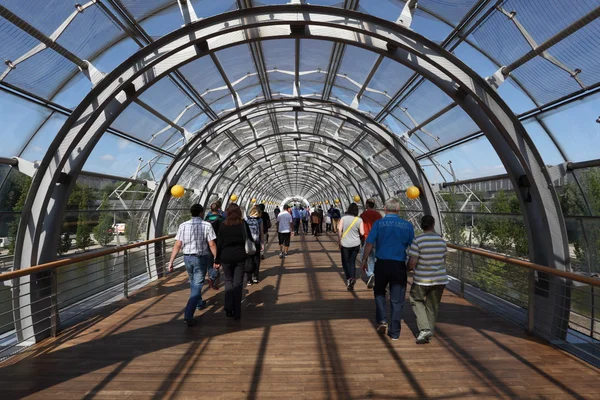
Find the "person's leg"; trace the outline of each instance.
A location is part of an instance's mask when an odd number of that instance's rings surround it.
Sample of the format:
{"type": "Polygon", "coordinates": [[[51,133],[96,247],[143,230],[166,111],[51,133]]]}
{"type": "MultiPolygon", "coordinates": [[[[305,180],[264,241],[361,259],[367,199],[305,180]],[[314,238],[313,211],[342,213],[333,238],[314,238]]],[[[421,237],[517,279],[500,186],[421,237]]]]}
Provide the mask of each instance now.
{"type": "Polygon", "coordinates": [[[400,334],[403,309],[405,299],[407,280],[407,272],[405,262],[395,262],[391,265],[390,274],[390,302],[391,322],[390,327],[388,330],[388,335],[393,339],[399,338],[400,334]]]}
{"type": "Polygon", "coordinates": [[[376,306],[376,322],[379,324],[386,323],[387,321],[386,291],[386,287],[388,283],[387,279],[387,275],[385,272],[385,265],[383,261],[378,260],[375,266],[375,278],[374,295],[376,306]]]}
{"type": "Polygon", "coordinates": [[[286,233],[284,239],[284,255],[287,256],[288,254],[291,238],[291,233],[286,233]]]}
{"type": "Polygon", "coordinates": [[[185,256],[184,260],[190,283],[190,296],[186,305],[184,315],[184,320],[193,320],[194,312],[201,298],[201,290],[200,263],[198,257],[194,256],[185,256]]]}
{"type": "Polygon", "coordinates": [[[358,254],[360,250],[360,246],[356,246],[349,249],[350,251],[348,257],[348,269],[351,280],[352,278],[353,284],[356,279],[356,261],[358,254]]]}
{"type": "Polygon", "coordinates": [[[224,306],[225,310],[229,313],[233,313],[234,308],[233,287],[233,271],[236,264],[222,264],[223,271],[225,276],[225,295],[224,306]]]}
{"type": "Polygon", "coordinates": [[[255,269],[253,273],[252,279],[253,283],[258,283],[259,281],[259,274],[261,259],[261,252],[260,245],[257,245],[257,251],[255,255],[254,254],[255,262],[255,269]]]}
{"type": "Polygon", "coordinates": [[[341,255],[341,261],[344,274],[346,281],[348,282],[350,278],[350,273],[348,267],[349,261],[348,263],[349,254],[349,250],[351,249],[342,246],[340,251],[341,255]]]}
{"type": "Polygon", "coordinates": [[[278,238],[280,250],[280,258],[282,258],[284,250],[284,234],[282,233],[278,233],[278,238]]]}
{"type": "Polygon", "coordinates": [[[431,286],[426,298],[426,302],[427,316],[431,332],[434,333],[439,309],[439,305],[441,301],[445,285],[434,285],[436,286],[431,286]]]}
{"type": "Polygon", "coordinates": [[[244,268],[245,262],[240,262],[242,263],[232,264],[233,269],[232,273],[233,273],[232,279],[233,287],[233,315],[235,319],[239,319],[241,315],[241,305],[243,290],[243,286],[244,268]]]}
{"type": "Polygon", "coordinates": [[[410,292],[409,299],[412,306],[413,311],[416,317],[417,325],[419,332],[426,330],[431,330],[431,328],[428,317],[427,307],[425,302],[426,296],[424,288],[426,287],[413,283],[410,292]]]}

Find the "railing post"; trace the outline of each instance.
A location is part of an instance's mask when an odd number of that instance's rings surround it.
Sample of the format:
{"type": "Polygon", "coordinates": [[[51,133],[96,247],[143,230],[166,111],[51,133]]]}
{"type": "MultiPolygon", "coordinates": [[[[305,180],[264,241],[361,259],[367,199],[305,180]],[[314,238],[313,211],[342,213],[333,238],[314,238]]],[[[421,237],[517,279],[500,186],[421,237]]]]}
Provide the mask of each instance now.
{"type": "Polygon", "coordinates": [[[464,252],[459,250],[460,251],[459,258],[459,271],[460,291],[460,298],[464,298],[465,287],[464,280],[464,262],[465,256],[464,252]]]}
{"type": "Polygon", "coordinates": [[[167,248],[166,239],[162,241],[162,263],[161,261],[162,275],[163,277],[166,276],[166,266],[168,257],[167,254],[167,248]]]}
{"type": "Polygon", "coordinates": [[[527,332],[530,336],[534,334],[535,326],[535,270],[529,270],[528,279],[528,317],[527,332]]]}
{"type": "Polygon", "coordinates": [[[57,269],[53,269],[50,274],[51,284],[51,291],[50,295],[51,305],[51,316],[50,314],[51,322],[51,336],[56,338],[59,328],[58,326],[59,324],[58,303],[57,298],[58,287],[57,280],[57,269]]]}
{"type": "Polygon", "coordinates": [[[123,285],[123,293],[125,298],[128,298],[128,291],[129,269],[129,250],[124,250],[123,255],[123,280],[124,278],[123,285]]]}

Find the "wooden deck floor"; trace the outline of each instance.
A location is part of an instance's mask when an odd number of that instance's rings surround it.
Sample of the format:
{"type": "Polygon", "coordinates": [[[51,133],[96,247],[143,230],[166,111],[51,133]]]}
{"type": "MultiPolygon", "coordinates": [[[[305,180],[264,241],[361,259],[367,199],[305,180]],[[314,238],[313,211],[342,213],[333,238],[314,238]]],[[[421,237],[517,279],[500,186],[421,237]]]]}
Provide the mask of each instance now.
{"type": "Polygon", "coordinates": [[[414,342],[415,319],[409,304],[405,309],[401,340],[393,342],[376,334],[373,326],[374,304],[372,291],[359,281],[355,292],[347,292],[343,284],[337,248],[330,238],[293,238],[290,256],[283,261],[277,257],[274,247],[268,248],[268,259],[263,262],[262,282],[246,290],[242,321],[227,320],[223,308],[223,290],[205,292],[210,306],[197,316],[200,324],[190,329],[182,324],[182,310],[188,295],[187,276],[175,274],[108,308],[102,314],[66,331],[58,338],[35,346],[30,352],[0,365],[0,399],[27,398],[54,399],[133,398],[248,399],[423,399],[504,398],[554,399],[565,398],[600,398],[599,370],[547,345],[525,336],[521,329],[447,292],[444,296],[437,337],[431,344],[418,346],[414,342]]]}

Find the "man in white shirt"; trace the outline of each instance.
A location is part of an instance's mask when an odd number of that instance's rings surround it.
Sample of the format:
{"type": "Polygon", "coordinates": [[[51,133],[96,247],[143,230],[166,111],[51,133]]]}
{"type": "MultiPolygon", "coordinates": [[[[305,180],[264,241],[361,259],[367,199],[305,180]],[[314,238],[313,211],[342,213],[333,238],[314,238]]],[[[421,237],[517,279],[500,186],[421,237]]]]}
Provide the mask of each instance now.
{"type": "Polygon", "coordinates": [[[292,215],[288,212],[289,206],[284,204],[284,212],[280,213],[277,217],[278,233],[280,249],[280,253],[279,257],[282,258],[287,257],[289,248],[292,231],[293,220],[292,215]]]}
{"type": "Polygon", "coordinates": [[[210,254],[211,252],[214,260],[216,258],[217,250],[215,241],[216,237],[213,227],[209,222],[203,221],[203,207],[199,204],[193,204],[190,209],[192,219],[180,225],[176,236],[176,240],[168,266],[169,272],[173,272],[173,263],[178,253],[183,250],[185,264],[189,279],[191,292],[188,302],[185,308],[184,319],[185,323],[190,327],[195,325],[196,321],[193,317],[196,308],[201,309],[206,306],[206,302],[202,300],[201,291],[209,265],[211,259],[210,254]]]}

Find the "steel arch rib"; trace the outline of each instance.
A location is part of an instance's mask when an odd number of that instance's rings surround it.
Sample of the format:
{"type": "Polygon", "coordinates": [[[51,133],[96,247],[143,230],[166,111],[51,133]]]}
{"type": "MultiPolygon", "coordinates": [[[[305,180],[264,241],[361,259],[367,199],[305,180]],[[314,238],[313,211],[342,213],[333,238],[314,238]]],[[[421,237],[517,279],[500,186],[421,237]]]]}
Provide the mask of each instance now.
{"type": "MultiPolygon", "coordinates": [[[[22,268],[53,259],[67,201],[82,166],[103,133],[128,104],[159,79],[184,64],[221,49],[253,41],[283,38],[313,38],[353,45],[384,55],[420,73],[458,103],[486,135],[502,161],[515,187],[523,210],[529,237],[531,259],[535,262],[560,269],[569,269],[568,241],[560,205],[548,172],[538,152],[521,124],[501,98],[475,73],[459,60],[436,44],[401,26],[367,15],[347,10],[310,5],[287,5],[245,9],[205,19],[185,26],[142,49],[101,80],[71,115],[50,146],[35,175],[25,205],[16,241],[15,268],[22,268]],[[303,32],[291,34],[290,25],[305,25],[303,32]]],[[[568,323],[569,297],[561,279],[551,279],[549,287],[543,288],[549,296],[536,295],[540,326],[548,327],[554,337],[564,337],[568,323]]],[[[15,289],[13,298],[22,315],[15,315],[19,338],[34,336],[41,339],[47,332],[47,307],[42,298],[22,295],[15,289]]],[[[34,276],[32,282],[23,277],[19,283],[30,286],[29,293],[38,293],[46,287],[34,276]]],[[[423,175],[420,169],[411,171],[407,169],[408,173],[423,175]]],[[[162,184],[157,196],[165,196],[162,184]]]]}
{"type": "MultiPolygon", "coordinates": [[[[377,173],[368,162],[352,149],[348,146],[325,135],[318,135],[313,133],[303,132],[283,132],[283,133],[267,135],[247,143],[242,147],[239,148],[234,152],[228,155],[228,159],[233,158],[240,159],[246,155],[238,158],[235,156],[240,152],[248,150],[251,145],[255,150],[260,145],[265,145],[272,144],[273,139],[281,137],[303,136],[310,139],[314,137],[323,140],[329,146],[333,147],[337,150],[350,156],[351,160],[357,164],[366,174],[371,180],[382,198],[389,195],[390,191],[384,191],[385,184],[381,180],[377,173]]],[[[228,160],[224,160],[213,172],[203,190],[201,196],[201,201],[205,203],[209,195],[214,191],[214,187],[216,183],[227,171],[223,166],[229,164],[231,165],[228,160]]],[[[285,154],[287,151],[282,151],[270,154],[285,154]]],[[[312,153],[316,155],[321,153],[312,153]]]]}
{"type": "MultiPolygon", "coordinates": [[[[330,170],[326,170],[323,168],[315,164],[310,164],[320,169],[325,174],[334,179],[336,178],[330,170]]],[[[227,195],[231,195],[237,188],[242,182],[238,182],[235,187],[231,188],[227,195]]],[[[329,162],[332,160],[322,159],[321,161],[329,165],[334,168],[333,162],[329,162]]],[[[357,191],[359,189],[355,186],[358,182],[354,179],[348,178],[357,191]]],[[[348,192],[344,187],[340,186],[340,190],[347,196],[349,196],[348,192]]],[[[276,163],[271,166],[273,167],[284,164],[286,162],[284,161],[276,163]]],[[[257,187],[256,190],[261,190],[267,183],[263,183],[262,185],[257,187]]],[[[329,195],[335,195],[332,191],[329,195]]],[[[243,195],[242,191],[239,195],[243,195]]],[[[248,187],[247,184],[244,188],[248,187]]],[[[339,172],[342,172],[341,168],[339,172]]],[[[246,172],[242,172],[241,175],[246,172]]]]}

